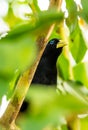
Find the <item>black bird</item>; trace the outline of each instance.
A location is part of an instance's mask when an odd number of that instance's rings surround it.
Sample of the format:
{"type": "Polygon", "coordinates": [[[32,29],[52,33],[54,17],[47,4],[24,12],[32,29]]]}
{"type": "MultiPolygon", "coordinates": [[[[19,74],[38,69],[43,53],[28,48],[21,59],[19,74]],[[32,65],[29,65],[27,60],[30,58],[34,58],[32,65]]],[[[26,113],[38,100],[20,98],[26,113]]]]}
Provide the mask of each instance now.
{"type": "Polygon", "coordinates": [[[40,60],[39,64],[37,68],[33,79],[32,82],[34,84],[50,85],[56,85],[57,81],[57,71],[56,64],[58,56],[61,54],[63,45],[64,45],[59,39],[53,38],[55,39],[51,39],[48,43],[46,47],[40,60]]]}
{"type": "MultiPolygon", "coordinates": [[[[60,42],[62,41],[56,38],[52,39],[51,39],[46,46],[46,47],[41,58],[35,73],[32,81],[32,84],[39,84],[47,86],[52,86],[50,85],[55,86],[56,86],[57,82],[57,71],[56,64],[58,56],[61,54],[63,46],[66,45],[62,42],[60,42]]],[[[23,112],[27,109],[28,105],[26,101],[24,101],[21,107],[20,112],[23,112]]]]}

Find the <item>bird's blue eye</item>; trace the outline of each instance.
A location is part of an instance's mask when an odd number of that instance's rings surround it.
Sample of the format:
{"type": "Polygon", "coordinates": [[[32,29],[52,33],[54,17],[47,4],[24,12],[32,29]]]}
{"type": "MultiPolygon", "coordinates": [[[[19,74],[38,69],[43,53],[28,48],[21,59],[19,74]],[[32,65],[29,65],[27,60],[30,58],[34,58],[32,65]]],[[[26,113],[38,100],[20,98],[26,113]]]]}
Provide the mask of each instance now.
{"type": "Polygon", "coordinates": [[[50,43],[51,45],[54,44],[54,40],[51,40],[50,43]]]}

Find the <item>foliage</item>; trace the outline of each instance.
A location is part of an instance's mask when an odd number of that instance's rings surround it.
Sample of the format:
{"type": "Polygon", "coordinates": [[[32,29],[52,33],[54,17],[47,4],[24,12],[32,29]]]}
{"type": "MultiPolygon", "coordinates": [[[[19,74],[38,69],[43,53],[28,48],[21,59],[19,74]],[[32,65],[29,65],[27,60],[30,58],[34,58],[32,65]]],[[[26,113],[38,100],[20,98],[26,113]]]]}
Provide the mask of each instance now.
{"type": "MultiPolygon", "coordinates": [[[[28,128],[32,130],[40,130],[44,128],[45,130],[49,129],[51,130],[55,129],[59,130],[68,130],[68,126],[66,124],[66,118],[73,114],[76,115],[84,113],[85,115],[88,105],[87,101],[88,89],[87,91],[88,85],[88,62],[82,61],[87,51],[88,44],[86,40],[82,31],[81,27],[85,29],[85,27],[88,28],[87,4],[88,2],[87,0],[81,0],[82,8],[73,1],[75,0],[65,0],[66,4],[66,8],[68,12],[68,17],[65,17],[65,13],[61,11],[56,11],[54,7],[53,9],[44,11],[40,10],[37,0],[25,0],[22,2],[18,0],[12,1],[8,0],[8,6],[9,6],[7,14],[2,19],[9,25],[10,30],[4,38],[1,32],[0,47],[0,103],[2,98],[5,93],[9,99],[13,93],[14,89],[19,77],[26,69],[31,67],[31,66],[35,60],[38,53],[38,49],[36,45],[36,40],[38,36],[42,34],[45,35],[46,32],[51,24],[56,23],[56,26],[53,31],[50,38],[58,37],[69,43],[67,47],[64,47],[63,51],[57,62],[57,69],[59,70],[58,77],[58,88],[56,93],[55,89],[51,89],[46,87],[42,88],[41,86],[36,88],[36,86],[31,87],[28,92],[26,99],[29,105],[27,111],[24,113],[20,113],[16,121],[19,127],[23,130],[27,130],[28,128]],[[15,14],[14,10],[16,10],[17,5],[26,5],[27,8],[31,8],[32,12],[24,13],[24,20],[18,15],[15,14]],[[76,64],[71,63],[72,58],[76,64]],[[64,29],[61,33],[62,28],[62,24],[64,29]],[[63,21],[65,21],[65,27],[63,21]],[[68,29],[68,34],[66,33],[68,29]]],[[[87,124],[88,118],[86,114],[86,118],[76,118],[72,126],[73,130],[77,130],[77,122],[80,122],[78,127],[82,130],[87,130],[88,126],[87,124]]]]}

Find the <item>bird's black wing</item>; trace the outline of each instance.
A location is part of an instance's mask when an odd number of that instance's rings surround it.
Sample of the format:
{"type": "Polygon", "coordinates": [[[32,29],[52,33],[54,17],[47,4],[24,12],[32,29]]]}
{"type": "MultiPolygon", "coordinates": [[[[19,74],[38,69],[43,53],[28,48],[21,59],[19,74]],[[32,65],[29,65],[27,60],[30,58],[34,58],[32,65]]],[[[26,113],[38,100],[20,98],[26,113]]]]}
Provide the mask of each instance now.
{"type": "Polygon", "coordinates": [[[43,56],[40,61],[35,73],[34,77],[32,81],[32,83],[36,84],[51,85],[55,85],[57,81],[55,80],[57,80],[57,76],[56,63],[55,66],[51,67],[51,65],[47,62],[49,62],[46,56],[43,56]]]}

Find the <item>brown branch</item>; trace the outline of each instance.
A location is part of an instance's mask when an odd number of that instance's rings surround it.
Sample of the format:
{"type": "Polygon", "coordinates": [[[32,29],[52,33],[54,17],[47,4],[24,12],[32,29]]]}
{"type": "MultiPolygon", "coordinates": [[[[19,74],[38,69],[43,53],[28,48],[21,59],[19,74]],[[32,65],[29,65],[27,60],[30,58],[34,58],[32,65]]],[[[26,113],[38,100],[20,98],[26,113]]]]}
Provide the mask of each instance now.
{"type": "MultiPolygon", "coordinates": [[[[28,90],[32,80],[38,64],[42,54],[45,48],[47,42],[55,26],[55,23],[53,23],[49,28],[47,32],[46,31],[46,36],[41,35],[41,36],[38,37],[37,42],[39,48],[39,52],[37,56],[37,58],[35,62],[31,67],[31,68],[24,72],[22,76],[20,77],[15,90],[13,95],[5,112],[0,120],[0,122],[3,126],[7,126],[5,128],[9,127],[8,128],[8,130],[15,130],[16,130],[16,129],[15,125],[12,124],[14,124],[16,123],[14,123],[15,121],[21,106],[28,90]],[[11,127],[13,125],[15,127],[12,129],[11,127]]],[[[54,6],[59,12],[61,4],[62,0],[51,0],[50,3],[49,9],[53,8],[54,6]]]]}
{"type": "Polygon", "coordinates": [[[63,0],[51,0],[50,2],[49,9],[55,8],[55,9],[59,11],[61,7],[62,1],[63,0]]]}

